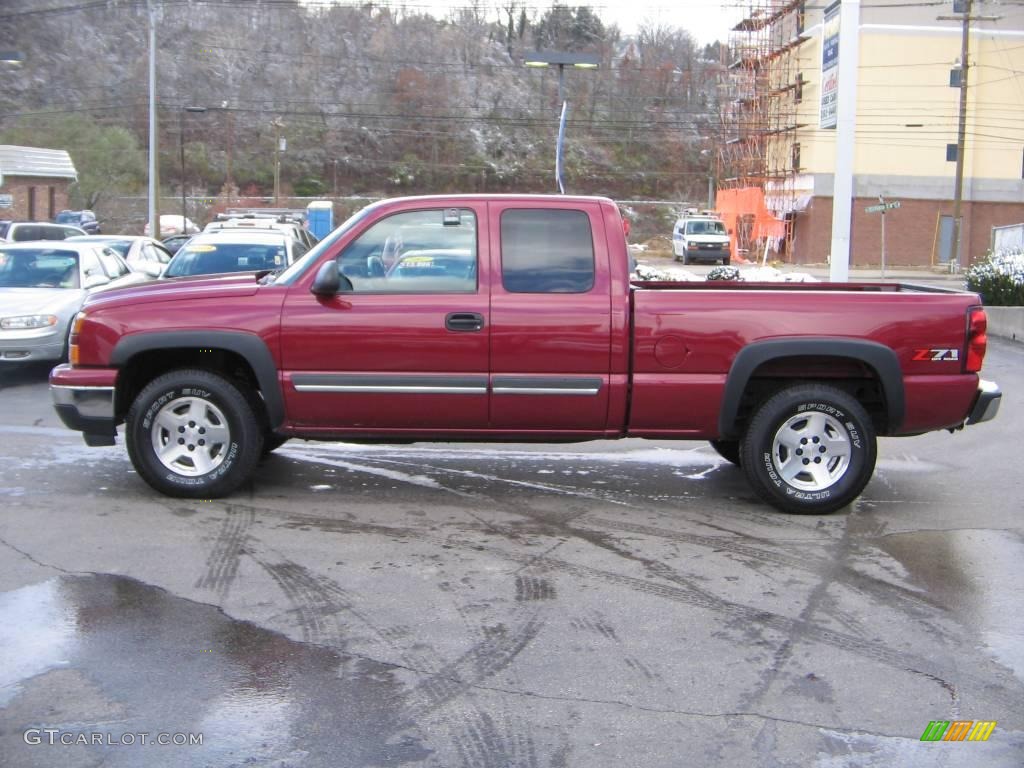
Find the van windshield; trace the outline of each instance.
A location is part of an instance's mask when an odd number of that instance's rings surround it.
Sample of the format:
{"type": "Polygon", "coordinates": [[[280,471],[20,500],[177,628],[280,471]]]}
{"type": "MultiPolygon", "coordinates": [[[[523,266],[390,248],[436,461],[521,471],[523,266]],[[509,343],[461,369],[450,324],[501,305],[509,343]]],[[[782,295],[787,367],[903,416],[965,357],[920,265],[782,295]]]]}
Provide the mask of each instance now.
{"type": "Polygon", "coordinates": [[[713,220],[703,220],[699,221],[691,221],[686,223],[686,234],[699,234],[722,235],[726,234],[724,226],[721,221],[713,220]]]}

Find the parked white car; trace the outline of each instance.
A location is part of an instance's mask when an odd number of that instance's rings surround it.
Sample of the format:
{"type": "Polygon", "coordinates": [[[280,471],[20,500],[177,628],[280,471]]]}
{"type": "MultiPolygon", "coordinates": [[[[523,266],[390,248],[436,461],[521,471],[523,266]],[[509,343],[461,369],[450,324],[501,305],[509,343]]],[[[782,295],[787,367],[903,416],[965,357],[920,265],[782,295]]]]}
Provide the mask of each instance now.
{"type": "Polygon", "coordinates": [[[146,274],[132,271],[115,251],[94,243],[36,241],[16,244],[0,244],[0,363],[63,359],[67,356],[69,334],[72,321],[87,297],[92,292],[144,282],[150,279],[146,274]]]}
{"type": "Polygon", "coordinates": [[[154,278],[159,277],[166,265],[170,262],[172,255],[162,242],[149,237],[121,235],[88,235],[90,236],[69,238],[70,242],[86,242],[111,248],[119,254],[133,271],[141,271],[154,278]]]}

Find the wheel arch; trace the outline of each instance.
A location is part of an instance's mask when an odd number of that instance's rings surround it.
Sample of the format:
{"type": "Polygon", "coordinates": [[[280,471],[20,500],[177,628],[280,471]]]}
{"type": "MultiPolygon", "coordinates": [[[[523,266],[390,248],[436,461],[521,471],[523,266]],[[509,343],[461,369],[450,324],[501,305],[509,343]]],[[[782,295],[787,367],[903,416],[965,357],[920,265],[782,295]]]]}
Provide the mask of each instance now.
{"type": "Polygon", "coordinates": [[[174,368],[190,366],[229,373],[241,364],[260,393],[269,428],[274,429],[283,423],[285,415],[284,402],[276,365],[270,350],[262,339],[254,334],[225,331],[162,331],[125,336],[117,342],[111,356],[111,365],[123,371],[118,377],[117,412],[122,415],[130,405],[130,391],[137,391],[156,376],[174,368]],[[132,375],[141,367],[146,371],[140,375],[132,375]]]}
{"type": "Polygon", "coordinates": [[[885,421],[881,433],[894,434],[902,423],[905,411],[905,397],[902,373],[896,353],[887,346],[867,340],[824,338],[806,338],[802,339],[773,339],[753,343],[740,350],[730,368],[723,393],[718,426],[721,439],[740,439],[741,405],[756,373],[767,365],[795,358],[841,359],[865,366],[874,376],[880,387],[885,410],[885,421]]]}

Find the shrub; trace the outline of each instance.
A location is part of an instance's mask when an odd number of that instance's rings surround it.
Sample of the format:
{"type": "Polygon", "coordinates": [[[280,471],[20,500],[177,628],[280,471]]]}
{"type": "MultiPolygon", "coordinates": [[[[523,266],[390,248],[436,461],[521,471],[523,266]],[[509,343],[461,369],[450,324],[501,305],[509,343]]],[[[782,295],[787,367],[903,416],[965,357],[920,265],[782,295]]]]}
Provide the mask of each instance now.
{"type": "Polygon", "coordinates": [[[709,281],[742,281],[743,278],[738,268],[731,266],[716,266],[708,272],[706,279],[709,281]]]}
{"type": "Polygon", "coordinates": [[[990,253],[967,270],[967,285],[969,289],[980,294],[985,305],[992,306],[1024,306],[1024,251],[990,253]]]}

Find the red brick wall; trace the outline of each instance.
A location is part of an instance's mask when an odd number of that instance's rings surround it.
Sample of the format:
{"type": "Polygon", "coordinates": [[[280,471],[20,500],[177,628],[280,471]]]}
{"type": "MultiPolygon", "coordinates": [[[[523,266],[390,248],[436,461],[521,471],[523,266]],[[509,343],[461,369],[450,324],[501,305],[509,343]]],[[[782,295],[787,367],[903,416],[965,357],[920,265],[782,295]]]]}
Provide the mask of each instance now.
{"type": "MultiPolygon", "coordinates": [[[[917,200],[903,199],[900,208],[886,212],[886,266],[928,266],[932,264],[933,248],[938,259],[937,232],[939,215],[952,216],[953,201],[917,200]]],[[[992,227],[1024,222],[1024,203],[964,202],[963,207],[964,224],[961,241],[964,245],[963,263],[983,256],[989,248],[992,227]]],[[[799,264],[824,264],[831,247],[832,197],[814,197],[806,210],[797,216],[792,261],[799,264]]],[[[854,199],[851,232],[851,263],[856,266],[876,266],[880,264],[881,240],[881,213],[865,213],[865,207],[877,204],[877,198],[854,199]]]]}
{"type": "Polygon", "coordinates": [[[54,216],[62,210],[69,208],[68,191],[70,180],[66,179],[38,177],[17,177],[5,176],[3,185],[0,189],[0,194],[8,194],[13,196],[13,206],[9,208],[0,208],[0,219],[21,220],[29,220],[29,189],[35,187],[35,220],[52,220],[54,216]],[[52,214],[49,205],[49,189],[54,188],[54,200],[52,214]]]}

